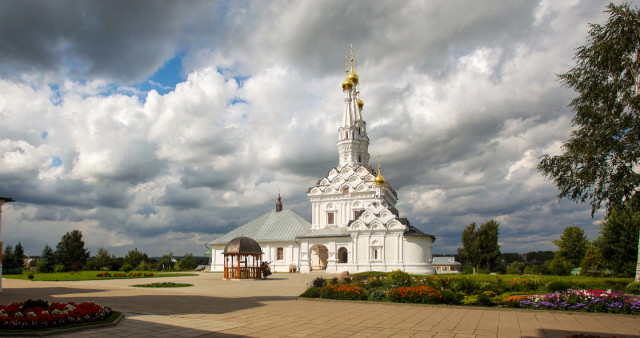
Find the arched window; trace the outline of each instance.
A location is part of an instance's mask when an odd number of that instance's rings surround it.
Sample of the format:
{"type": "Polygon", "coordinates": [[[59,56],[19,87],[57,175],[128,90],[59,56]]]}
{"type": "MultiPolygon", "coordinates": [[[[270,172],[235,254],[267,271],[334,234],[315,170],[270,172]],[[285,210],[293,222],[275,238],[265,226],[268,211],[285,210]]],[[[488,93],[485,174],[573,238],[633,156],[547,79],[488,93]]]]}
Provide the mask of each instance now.
{"type": "Polygon", "coordinates": [[[383,248],[381,243],[377,240],[374,240],[370,245],[370,260],[373,261],[378,261],[382,260],[382,255],[383,257],[382,250],[383,248]]]}
{"type": "Polygon", "coordinates": [[[348,261],[348,252],[346,248],[345,247],[341,247],[338,251],[338,263],[347,263],[348,261]]]}
{"type": "Polygon", "coordinates": [[[345,187],[347,188],[344,188],[343,193],[343,195],[349,195],[349,187],[345,187]]]}

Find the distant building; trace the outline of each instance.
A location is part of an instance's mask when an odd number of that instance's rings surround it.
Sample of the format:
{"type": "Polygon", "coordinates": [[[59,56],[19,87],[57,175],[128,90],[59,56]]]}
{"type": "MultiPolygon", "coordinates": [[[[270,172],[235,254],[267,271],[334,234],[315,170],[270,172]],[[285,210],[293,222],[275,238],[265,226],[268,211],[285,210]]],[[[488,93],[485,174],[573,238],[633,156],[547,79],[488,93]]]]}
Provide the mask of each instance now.
{"type": "Polygon", "coordinates": [[[437,274],[459,274],[461,271],[461,263],[455,261],[455,257],[433,257],[433,267],[437,274]]]}

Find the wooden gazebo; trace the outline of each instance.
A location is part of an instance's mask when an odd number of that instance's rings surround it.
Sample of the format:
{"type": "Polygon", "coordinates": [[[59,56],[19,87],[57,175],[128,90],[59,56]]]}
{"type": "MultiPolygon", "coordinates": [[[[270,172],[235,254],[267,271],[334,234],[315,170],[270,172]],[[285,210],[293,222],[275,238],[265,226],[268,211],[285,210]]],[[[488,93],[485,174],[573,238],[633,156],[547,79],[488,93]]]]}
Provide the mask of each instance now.
{"type": "Polygon", "coordinates": [[[223,253],[224,257],[224,279],[256,279],[261,278],[261,270],[260,272],[261,258],[263,253],[259,244],[253,239],[246,237],[239,237],[232,240],[227,244],[223,253]]]}

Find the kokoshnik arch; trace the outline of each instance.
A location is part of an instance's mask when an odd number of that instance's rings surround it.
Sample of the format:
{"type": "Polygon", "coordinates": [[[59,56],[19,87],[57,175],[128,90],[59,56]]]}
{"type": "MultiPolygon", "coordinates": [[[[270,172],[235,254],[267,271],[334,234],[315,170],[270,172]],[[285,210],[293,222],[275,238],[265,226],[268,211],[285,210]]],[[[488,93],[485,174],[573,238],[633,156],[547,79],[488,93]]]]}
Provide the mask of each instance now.
{"type": "Polygon", "coordinates": [[[344,103],[342,118],[338,132],[337,146],[340,162],[306,192],[312,206],[311,224],[291,211],[284,209],[279,195],[275,209],[207,243],[211,248],[211,271],[224,271],[223,251],[227,243],[236,237],[245,236],[256,240],[264,250],[263,261],[271,262],[272,270],[282,272],[299,272],[306,273],[318,270],[329,272],[393,271],[398,270],[419,274],[433,274],[432,256],[434,236],[423,232],[412,226],[406,218],[401,218],[395,206],[398,200],[398,195],[382,175],[379,155],[377,171],[370,166],[369,142],[365,121],[362,115],[364,103],[360,98],[359,77],[355,71],[353,50],[351,47],[351,59],[346,59],[346,77],[342,84],[344,103]]]}

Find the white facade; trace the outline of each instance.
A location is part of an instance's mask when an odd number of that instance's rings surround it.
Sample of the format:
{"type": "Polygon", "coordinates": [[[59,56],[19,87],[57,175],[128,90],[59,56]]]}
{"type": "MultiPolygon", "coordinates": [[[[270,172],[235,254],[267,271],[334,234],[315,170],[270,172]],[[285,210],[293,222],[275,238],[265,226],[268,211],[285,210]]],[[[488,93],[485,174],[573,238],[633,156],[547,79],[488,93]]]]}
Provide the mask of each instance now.
{"type": "MultiPolygon", "coordinates": [[[[338,166],[331,169],[316,185],[309,188],[307,193],[312,206],[311,224],[308,232],[297,235],[294,241],[274,243],[254,238],[264,250],[263,260],[271,262],[276,271],[289,271],[291,266],[304,273],[316,270],[338,273],[345,271],[353,272],[402,270],[418,274],[433,274],[432,257],[434,236],[426,234],[411,226],[406,218],[400,218],[395,206],[398,200],[397,194],[381,174],[379,158],[377,172],[369,165],[370,155],[368,150],[369,142],[366,129],[366,123],[362,118],[363,103],[359,97],[359,79],[353,68],[352,56],[350,73],[347,65],[347,76],[343,83],[344,105],[342,121],[338,130],[337,145],[339,157],[338,166]],[[281,260],[274,259],[274,249],[285,247],[285,257],[281,260]]],[[[223,242],[212,246],[213,261],[212,270],[221,272],[223,265],[222,258],[223,242]]]]}

